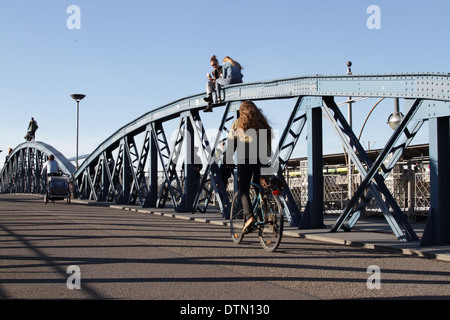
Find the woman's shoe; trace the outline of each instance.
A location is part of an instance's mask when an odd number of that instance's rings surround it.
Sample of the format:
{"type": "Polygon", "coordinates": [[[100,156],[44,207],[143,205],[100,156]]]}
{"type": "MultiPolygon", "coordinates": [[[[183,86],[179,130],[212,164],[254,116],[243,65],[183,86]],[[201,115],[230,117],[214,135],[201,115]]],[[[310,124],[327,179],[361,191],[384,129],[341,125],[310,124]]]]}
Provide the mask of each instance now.
{"type": "Polygon", "coordinates": [[[213,111],[212,108],[212,103],[208,103],[208,106],[202,111],[205,112],[212,112],[213,111]]]}
{"type": "Polygon", "coordinates": [[[207,97],[203,98],[205,102],[212,103],[213,101],[212,96],[210,93],[207,97]]]}

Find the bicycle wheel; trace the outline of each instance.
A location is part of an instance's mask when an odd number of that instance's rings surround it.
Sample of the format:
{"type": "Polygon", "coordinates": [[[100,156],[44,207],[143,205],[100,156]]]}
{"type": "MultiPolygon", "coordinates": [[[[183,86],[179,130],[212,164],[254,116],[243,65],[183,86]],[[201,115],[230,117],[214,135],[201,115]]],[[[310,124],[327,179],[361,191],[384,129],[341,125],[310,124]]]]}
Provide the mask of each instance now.
{"type": "Polygon", "coordinates": [[[281,242],[283,231],[284,222],[283,211],[280,201],[277,197],[269,193],[264,196],[262,211],[263,210],[262,215],[259,215],[259,219],[264,219],[264,223],[259,226],[259,236],[260,242],[265,250],[272,252],[276,250],[281,242]]]}
{"type": "Polygon", "coordinates": [[[241,197],[240,198],[239,192],[236,192],[233,197],[233,198],[230,210],[230,226],[231,236],[234,243],[240,244],[244,236],[243,229],[245,222],[245,218],[243,212],[241,197]]]}

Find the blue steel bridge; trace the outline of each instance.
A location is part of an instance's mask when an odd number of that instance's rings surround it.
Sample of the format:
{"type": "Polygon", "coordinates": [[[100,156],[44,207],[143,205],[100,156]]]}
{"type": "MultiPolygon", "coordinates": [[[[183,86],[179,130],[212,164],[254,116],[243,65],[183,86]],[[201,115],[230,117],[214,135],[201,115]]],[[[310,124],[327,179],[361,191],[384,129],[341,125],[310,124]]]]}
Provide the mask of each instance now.
{"type": "Polygon", "coordinates": [[[450,75],[435,73],[411,73],[404,74],[305,76],[233,85],[224,88],[221,94],[225,104],[214,107],[214,114],[221,118],[218,134],[213,141],[208,140],[201,118],[206,104],[203,100],[204,93],[183,98],[152,110],[120,128],[96,148],[77,169],[59,152],[50,145],[42,142],[25,142],[16,147],[8,158],[0,173],[0,193],[44,193],[45,181],[40,172],[47,155],[54,154],[63,172],[72,177],[76,198],[156,208],[172,207],[177,212],[205,212],[215,199],[223,218],[228,218],[230,199],[220,176],[219,165],[212,160],[219,145],[223,142],[232,123],[236,118],[240,103],[245,100],[269,100],[288,99],[293,102],[287,122],[281,129],[282,133],[271,162],[279,164],[277,174],[281,177],[301,134],[306,134],[308,169],[308,199],[304,210],[300,210],[288,186],[282,196],[286,220],[292,225],[302,229],[323,228],[324,200],[323,175],[323,121],[328,121],[361,176],[361,183],[337,218],[331,232],[351,231],[372,198],[377,203],[386,221],[399,241],[418,241],[419,239],[385,183],[387,177],[424,124],[428,120],[430,166],[431,202],[426,228],[421,241],[422,246],[450,244],[450,205],[446,198],[450,195],[450,137],[450,75]],[[391,99],[393,106],[401,100],[406,114],[376,159],[371,160],[335,101],[340,97],[391,99]],[[193,152],[195,139],[201,142],[200,150],[207,162],[199,191],[184,186],[194,186],[193,152]],[[166,122],[178,120],[175,142],[169,142],[165,129],[166,122]],[[180,175],[176,168],[176,163],[184,163],[184,176],[180,175]],[[158,181],[158,171],[163,172],[163,182],[158,181]],[[187,154],[192,159],[183,159],[187,154]]]}

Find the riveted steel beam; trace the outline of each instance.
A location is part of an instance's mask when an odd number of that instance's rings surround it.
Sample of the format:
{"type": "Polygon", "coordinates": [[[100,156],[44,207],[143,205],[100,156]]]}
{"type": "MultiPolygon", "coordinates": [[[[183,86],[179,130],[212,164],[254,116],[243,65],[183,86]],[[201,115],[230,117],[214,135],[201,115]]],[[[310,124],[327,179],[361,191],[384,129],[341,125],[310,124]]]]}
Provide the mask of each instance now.
{"type": "MultiPolygon", "coordinates": [[[[258,82],[231,85],[224,88],[224,96],[228,102],[248,100],[267,100],[293,98],[303,96],[311,96],[318,97],[325,96],[346,97],[350,96],[363,97],[377,97],[417,99],[450,102],[450,74],[419,73],[417,74],[396,74],[362,75],[327,76],[326,75],[306,76],[288,78],[258,82]]],[[[147,124],[157,121],[163,122],[180,117],[181,113],[191,110],[203,109],[207,104],[203,101],[204,93],[180,99],[161,107],[156,108],[124,126],[118,130],[103,142],[86,160],[79,168],[80,175],[84,168],[105,149],[112,145],[117,144],[124,135],[136,135],[144,131],[147,124]]],[[[442,112],[449,114],[450,110],[443,108],[442,112]]]]}
{"type": "Polygon", "coordinates": [[[417,100],[410,109],[405,118],[396,130],[377,159],[373,164],[351,129],[332,98],[324,98],[325,105],[323,109],[324,110],[345,147],[346,151],[351,156],[361,175],[363,180],[341,214],[331,231],[336,232],[342,227],[345,220],[352,214],[358,202],[364,195],[364,191],[369,187],[383,213],[386,219],[394,233],[400,241],[417,240],[417,236],[384,183],[383,178],[378,172],[387,156],[392,150],[395,144],[413,117],[420,105],[421,100],[417,100]],[[330,110],[334,111],[334,115],[330,114],[330,110]],[[393,214],[389,209],[393,209],[393,214]]]}

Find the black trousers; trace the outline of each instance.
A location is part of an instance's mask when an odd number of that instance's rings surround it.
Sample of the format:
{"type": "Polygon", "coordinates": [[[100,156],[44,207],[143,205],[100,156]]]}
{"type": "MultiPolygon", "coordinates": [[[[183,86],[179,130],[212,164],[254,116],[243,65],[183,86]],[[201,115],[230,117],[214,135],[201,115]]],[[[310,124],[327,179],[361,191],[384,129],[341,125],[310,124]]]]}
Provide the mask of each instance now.
{"type": "Polygon", "coordinates": [[[249,191],[251,182],[258,184],[260,183],[261,169],[261,164],[237,164],[238,183],[238,187],[241,197],[242,204],[243,206],[244,216],[248,219],[253,216],[253,212],[251,206],[251,201],[249,195],[249,191]]]}

